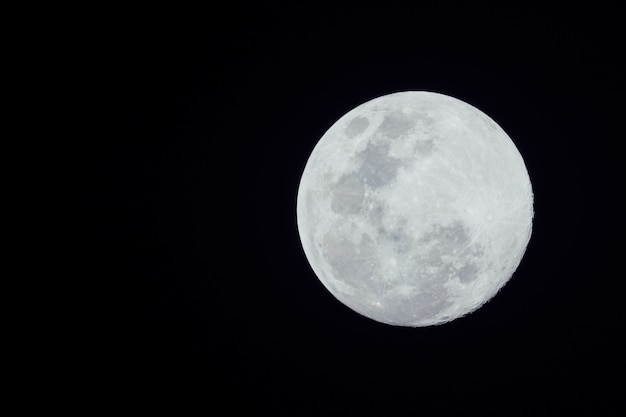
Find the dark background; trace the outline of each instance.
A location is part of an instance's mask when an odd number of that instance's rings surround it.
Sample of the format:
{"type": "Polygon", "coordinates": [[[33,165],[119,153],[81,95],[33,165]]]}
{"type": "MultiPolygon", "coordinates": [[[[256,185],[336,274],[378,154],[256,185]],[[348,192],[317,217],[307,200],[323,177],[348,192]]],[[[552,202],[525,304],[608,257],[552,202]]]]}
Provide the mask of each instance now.
{"type": "Polygon", "coordinates": [[[270,411],[294,415],[342,412],[352,415],[567,415],[580,411],[588,415],[617,415],[624,407],[624,277],[617,265],[624,248],[621,160],[624,134],[624,28],[617,9],[580,4],[564,8],[451,6],[414,2],[409,6],[346,7],[238,5],[212,10],[136,10],[113,13],[89,49],[100,75],[87,83],[106,105],[96,129],[103,139],[86,140],[80,149],[83,212],[90,214],[80,259],[85,263],[85,281],[96,283],[94,298],[105,298],[85,340],[83,370],[102,406],[131,405],[137,409],[196,404],[200,415],[249,415],[270,411]],[[345,112],[377,96],[404,90],[428,90],[451,95],[478,107],[505,128],[525,159],[535,193],[534,231],[527,251],[514,277],[493,300],[475,313],[443,326],[413,329],[383,325],[356,314],[335,300],[315,277],[300,246],[295,219],[296,191],[308,156],[323,133],[345,112]]]}

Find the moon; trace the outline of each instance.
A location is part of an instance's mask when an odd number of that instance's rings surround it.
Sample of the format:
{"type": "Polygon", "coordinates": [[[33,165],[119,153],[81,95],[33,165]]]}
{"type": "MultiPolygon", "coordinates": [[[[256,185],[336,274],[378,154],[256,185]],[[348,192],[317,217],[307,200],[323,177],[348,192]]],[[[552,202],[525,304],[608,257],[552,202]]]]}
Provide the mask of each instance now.
{"type": "Polygon", "coordinates": [[[334,123],[315,146],[304,168],[297,195],[297,226],[304,253],[315,274],[332,295],[355,312],[379,322],[399,326],[421,327],[443,324],[476,310],[494,296],[512,276],[521,261],[531,236],[533,212],[533,192],[526,166],[516,146],[502,128],[482,111],[458,99],[434,92],[406,91],[378,97],[351,110],[334,123]]]}

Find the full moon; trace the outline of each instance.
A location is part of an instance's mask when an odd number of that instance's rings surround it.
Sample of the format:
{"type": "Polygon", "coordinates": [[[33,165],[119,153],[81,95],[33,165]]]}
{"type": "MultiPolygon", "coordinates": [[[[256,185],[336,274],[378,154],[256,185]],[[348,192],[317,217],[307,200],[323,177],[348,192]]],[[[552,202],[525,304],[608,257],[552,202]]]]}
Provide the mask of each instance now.
{"type": "Polygon", "coordinates": [[[426,91],[406,91],[379,97],[358,106],[336,121],[317,143],[304,168],[297,195],[297,225],[304,252],[314,272],[328,291],[349,308],[373,320],[392,325],[418,327],[442,324],[472,312],[492,298],[510,279],[522,259],[531,235],[533,212],[533,191],[523,159],[512,140],[496,122],[475,107],[453,97],[426,91]]]}

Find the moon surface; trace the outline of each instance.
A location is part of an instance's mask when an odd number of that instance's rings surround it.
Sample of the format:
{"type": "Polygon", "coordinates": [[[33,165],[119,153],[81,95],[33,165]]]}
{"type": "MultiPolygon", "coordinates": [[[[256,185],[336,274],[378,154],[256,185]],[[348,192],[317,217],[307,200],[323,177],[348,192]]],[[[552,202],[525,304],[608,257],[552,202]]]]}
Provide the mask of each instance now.
{"type": "Polygon", "coordinates": [[[408,91],[381,96],[358,106],[343,116],[324,134],[310,155],[301,178],[297,198],[297,225],[304,252],[314,272],[326,288],[341,302],[356,312],[379,322],[395,325],[417,327],[442,324],[474,311],[494,296],[511,277],[521,261],[531,235],[533,212],[532,186],[523,159],[509,136],[486,114],[459,99],[433,92],[408,91]]]}

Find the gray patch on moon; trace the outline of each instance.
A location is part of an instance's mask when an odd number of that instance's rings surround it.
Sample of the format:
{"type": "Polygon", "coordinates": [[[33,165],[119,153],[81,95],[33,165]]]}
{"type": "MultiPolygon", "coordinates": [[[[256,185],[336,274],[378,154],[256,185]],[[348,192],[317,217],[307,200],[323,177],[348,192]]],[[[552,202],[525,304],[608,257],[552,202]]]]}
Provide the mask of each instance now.
{"type": "Polygon", "coordinates": [[[345,129],[346,136],[349,138],[353,138],[363,132],[369,125],[369,119],[359,116],[357,116],[351,121],[345,129]]]}
{"type": "Polygon", "coordinates": [[[468,283],[476,279],[477,275],[478,275],[479,269],[475,263],[470,263],[468,262],[457,270],[457,275],[460,281],[464,283],[468,283]]]}
{"type": "Polygon", "coordinates": [[[435,123],[435,119],[431,116],[425,113],[421,113],[415,116],[415,124],[414,133],[417,139],[414,146],[414,151],[417,155],[424,156],[429,156],[435,151],[435,139],[439,138],[437,132],[434,127],[435,123]]]}
{"type": "Polygon", "coordinates": [[[370,197],[367,204],[367,210],[365,216],[371,224],[376,225],[382,225],[383,218],[385,211],[384,205],[379,199],[374,199],[370,197]]]}
{"type": "Polygon", "coordinates": [[[377,226],[377,240],[384,240],[387,244],[391,244],[395,252],[403,255],[408,253],[411,249],[414,242],[411,236],[405,231],[408,223],[407,219],[403,217],[398,217],[392,225],[388,220],[386,223],[380,222],[377,226]]]}
{"type": "Polygon", "coordinates": [[[335,212],[341,214],[354,214],[360,211],[365,192],[363,184],[357,175],[353,174],[347,174],[342,176],[336,184],[332,188],[332,192],[331,209],[335,212]]]}
{"type": "Polygon", "coordinates": [[[415,150],[419,155],[426,156],[430,155],[433,153],[435,146],[434,141],[431,139],[426,139],[424,140],[417,140],[415,146],[415,150]]]}
{"type": "Polygon", "coordinates": [[[379,281],[376,274],[378,262],[376,245],[370,236],[366,234],[362,234],[360,242],[356,244],[344,237],[340,236],[333,232],[328,232],[324,238],[324,257],[333,270],[333,274],[334,278],[363,293],[373,293],[378,291],[379,281]]]}
{"type": "Polygon", "coordinates": [[[440,224],[434,224],[431,231],[425,233],[420,239],[420,243],[429,244],[436,244],[432,251],[441,252],[449,252],[456,247],[466,244],[469,240],[469,235],[468,230],[462,222],[457,220],[446,227],[440,224]]]}
{"type": "Polygon", "coordinates": [[[379,127],[378,131],[388,138],[395,139],[408,134],[413,127],[415,123],[414,119],[398,111],[385,115],[384,119],[379,127]]]}
{"type": "Polygon", "coordinates": [[[447,290],[442,283],[434,280],[423,282],[423,279],[421,284],[416,286],[406,293],[391,292],[384,300],[384,314],[389,322],[396,323],[406,322],[407,317],[411,317],[418,324],[432,320],[436,317],[444,310],[452,305],[453,303],[447,290]]]}
{"type": "Polygon", "coordinates": [[[397,171],[401,164],[401,160],[389,155],[389,144],[383,143],[373,143],[371,141],[365,149],[356,156],[362,161],[358,173],[359,178],[361,178],[363,182],[371,187],[375,188],[383,186],[391,182],[396,177],[397,171]]]}
{"type": "Polygon", "coordinates": [[[483,254],[483,249],[471,242],[470,231],[461,221],[456,221],[447,226],[435,224],[432,229],[419,239],[418,243],[429,249],[426,253],[419,256],[416,260],[422,267],[423,273],[436,277],[438,281],[443,283],[455,278],[465,283],[473,281],[477,277],[479,270],[476,260],[481,258],[483,254]]]}

